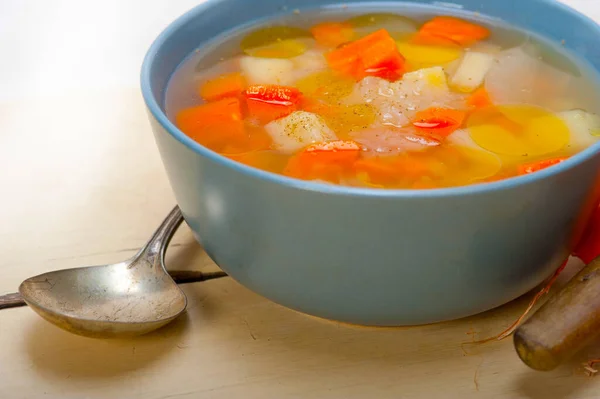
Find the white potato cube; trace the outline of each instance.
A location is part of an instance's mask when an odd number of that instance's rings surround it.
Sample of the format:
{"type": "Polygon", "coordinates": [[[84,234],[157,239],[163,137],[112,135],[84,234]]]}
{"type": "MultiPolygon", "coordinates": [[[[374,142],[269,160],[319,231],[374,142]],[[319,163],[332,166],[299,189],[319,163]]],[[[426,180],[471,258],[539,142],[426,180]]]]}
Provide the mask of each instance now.
{"type": "Polygon", "coordinates": [[[492,66],[495,58],[493,55],[487,53],[477,52],[467,52],[463,57],[460,64],[450,81],[451,85],[464,92],[472,92],[480,86],[482,85],[488,72],[492,66]]]}
{"type": "Polygon", "coordinates": [[[558,113],[557,116],[562,119],[570,130],[571,136],[569,146],[575,149],[580,150],[585,148],[597,142],[600,137],[600,116],[577,109],[558,113]]]}
{"type": "Polygon", "coordinates": [[[296,111],[286,117],[275,120],[267,124],[265,128],[267,132],[273,140],[275,149],[287,153],[292,153],[311,144],[325,141],[334,140],[337,138],[334,132],[329,128],[321,117],[315,114],[303,111],[296,111]]]}
{"type": "Polygon", "coordinates": [[[294,62],[286,59],[264,58],[245,56],[240,59],[240,65],[242,72],[250,84],[274,84],[285,85],[290,83],[293,79],[294,62]]]}
{"type": "Polygon", "coordinates": [[[296,57],[290,59],[294,64],[297,69],[301,69],[306,71],[306,73],[309,73],[322,70],[327,68],[327,62],[323,53],[319,51],[313,50],[309,50],[304,53],[296,57]]]}
{"type": "Polygon", "coordinates": [[[444,90],[448,90],[447,79],[443,67],[433,67],[429,68],[425,68],[405,74],[402,79],[395,84],[405,85],[406,84],[415,86],[414,89],[420,91],[428,87],[432,87],[444,90]]]}

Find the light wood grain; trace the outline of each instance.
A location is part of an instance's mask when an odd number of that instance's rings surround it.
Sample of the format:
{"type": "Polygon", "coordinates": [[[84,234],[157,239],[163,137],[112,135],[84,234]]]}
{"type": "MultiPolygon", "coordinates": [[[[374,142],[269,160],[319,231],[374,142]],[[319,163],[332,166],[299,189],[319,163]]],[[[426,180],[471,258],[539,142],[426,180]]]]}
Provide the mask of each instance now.
{"type": "MultiPolygon", "coordinates": [[[[465,398],[582,399],[599,397],[600,380],[584,377],[579,364],[585,357],[598,354],[600,347],[588,349],[575,360],[550,374],[532,372],[519,362],[510,340],[478,346],[460,344],[494,334],[508,326],[525,306],[529,296],[484,315],[454,322],[413,328],[377,329],[348,326],[312,318],[281,307],[246,290],[229,278],[184,286],[190,302],[187,314],[173,325],[148,336],[133,340],[101,341],[75,336],[54,328],[26,308],[0,311],[0,398],[15,399],[59,398],[63,399],[100,398],[186,399],[207,398],[465,398]]],[[[71,1],[7,0],[0,2],[0,53],[4,56],[0,68],[0,255],[0,294],[14,291],[24,278],[53,269],[112,262],[126,258],[141,246],[174,203],[150,130],[137,82],[141,58],[152,39],[169,21],[198,2],[189,0],[175,2],[105,0],[88,7],[71,1]]],[[[167,256],[171,269],[218,270],[184,227],[176,236],[167,256]]],[[[574,0],[569,3],[600,20],[600,9],[595,0],[574,0]]],[[[573,262],[570,274],[582,265],[573,262]]]]}

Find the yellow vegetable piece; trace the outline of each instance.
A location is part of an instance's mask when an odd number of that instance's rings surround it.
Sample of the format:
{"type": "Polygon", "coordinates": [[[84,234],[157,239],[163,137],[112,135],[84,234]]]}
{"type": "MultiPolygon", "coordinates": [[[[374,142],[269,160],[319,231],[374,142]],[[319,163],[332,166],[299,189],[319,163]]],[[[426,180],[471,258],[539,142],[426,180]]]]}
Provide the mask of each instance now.
{"type": "Polygon", "coordinates": [[[397,45],[400,52],[406,59],[411,69],[418,69],[447,64],[460,58],[462,54],[462,50],[460,46],[444,46],[424,45],[414,44],[404,39],[397,41],[397,45]]]}
{"type": "Polygon", "coordinates": [[[242,51],[247,54],[253,56],[262,56],[256,55],[256,51],[264,51],[268,58],[288,58],[300,55],[306,51],[306,45],[297,39],[312,38],[310,32],[301,28],[285,26],[273,26],[269,27],[261,28],[250,33],[243,38],[240,44],[242,51]],[[273,57],[272,53],[276,54],[281,53],[279,57],[273,57]]]}
{"type": "Polygon", "coordinates": [[[372,106],[368,104],[359,104],[357,105],[351,105],[333,106],[332,111],[324,115],[323,115],[328,126],[339,136],[345,138],[344,136],[352,132],[368,128],[376,120],[376,113],[372,106]]]}
{"type": "Polygon", "coordinates": [[[468,147],[463,145],[445,144],[443,146],[430,150],[428,157],[436,182],[442,187],[460,186],[474,183],[493,176],[497,174],[502,168],[502,163],[499,157],[484,150],[478,148],[468,147]]]}
{"type": "Polygon", "coordinates": [[[246,54],[256,57],[265,58],[292,58],[301,55],[307,51],[307,45],[301,41],[290,39],[288,40],[281,40],[267,45],[246,50],[246,54]]]}
{"type": "Polygon", "coordinates": [[[336,102],[351,94],[355,84],[355,81],[347,77],[337,74],[330,70],[326,70],[309,75],[297,81],[295,85],[304,95],[319,98],[329,102],[336,102]]]}
{"type": "Polygon", "coordinates": [[[465,147],[459,147],[459,152],[461,155],[461,160],[452,171],[449,176],[453,184],[468,184],[494,176],[499,172],[502,166],[501,160],[496,156],[487,152],[477,149],[465,147]]]}
{"type": "Polygon", "coordinates": [[[499,155],[516,156],[539,156],[555,152],[561,149],[568,143],[570,133],[568,127],[560,118],[541,108],[528,105],[508,105],[484,108],[476,111],[472,114],[467,123],[472,139],[481,147],[499,155]]]}

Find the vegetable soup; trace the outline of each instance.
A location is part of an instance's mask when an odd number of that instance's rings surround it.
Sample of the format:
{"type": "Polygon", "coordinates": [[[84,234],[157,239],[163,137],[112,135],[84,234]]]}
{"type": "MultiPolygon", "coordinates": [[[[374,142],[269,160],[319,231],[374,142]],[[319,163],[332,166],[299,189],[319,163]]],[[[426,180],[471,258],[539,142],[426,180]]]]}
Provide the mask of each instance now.
{"type": "Polygon", "coordinates": [[[431,9],[378,10],[350,7],[333,10],[291,12],[287,16],[235,32],[192,54],[174,73],[165,97],[167,114],[180,130],[202,145],[226,157],[249,166],[295,178],[350,186],[389,189],[428,189],[483,183],[535,172],[557,164],[596,142],[600,134],[600,117],[596,115],[600,91],[593,70],[560,47],[534,35],[484,18],[431,14],[431,9]]]}

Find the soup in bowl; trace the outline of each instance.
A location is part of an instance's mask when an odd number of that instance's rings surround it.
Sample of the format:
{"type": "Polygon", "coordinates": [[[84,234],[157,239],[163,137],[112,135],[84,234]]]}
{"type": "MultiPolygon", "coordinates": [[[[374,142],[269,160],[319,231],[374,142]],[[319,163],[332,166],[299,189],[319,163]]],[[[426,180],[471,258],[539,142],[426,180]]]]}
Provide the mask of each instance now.
{"type": "Polygon", "coordinates": [[[463,0],[451,7],[429,2],[334,2],[311,0],[302,2],[264,1],[258,4],[226,0],[206,2],[177,20],[154,42],[143,65],[142,87],[159,149],[177,200],[190,227],[213,260],[242,285],[278,303],[309,314],[352,323],[372,325],[410,325],[460,318],[504,304],[538,285],[564,260],[581,234],[587,218],[598,201],[598,144],[600,119],[597,115],[600,58],[591,51],[600,27],[561,4],[540,0],[529,2],[514,13],[517,2],[463,0]],[[579,25],[576,33],[565,27],[579,25]]]}

